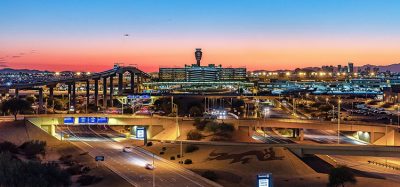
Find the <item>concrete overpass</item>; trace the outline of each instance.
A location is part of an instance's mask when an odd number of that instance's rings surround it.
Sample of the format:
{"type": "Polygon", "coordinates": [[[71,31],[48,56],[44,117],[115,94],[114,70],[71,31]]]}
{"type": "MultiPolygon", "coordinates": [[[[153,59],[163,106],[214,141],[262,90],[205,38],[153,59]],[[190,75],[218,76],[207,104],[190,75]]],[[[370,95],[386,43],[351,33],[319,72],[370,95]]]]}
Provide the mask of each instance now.
{"type": "Polygon", "coordinates": [[[113,69],[101,72],[88,75],[78,75],[71,78],[63,79],[58,79],[50,80],[42,82],[38,82],[26,84],[22,84],[4,85],[0,86],[0,91],[4,92],[8,92],[11,90],[15,91],[11,93],[17,98],[19,97],[19,90],[38,90],[39,102],[39,113],[44,112],[43,103],[43,95],[44,89],[48,90],[49,99],[53,99],[54,95],[54,88],[57,88],[57,84],[66,84],[68,88],[69,103],[76,109],[76,95],[77,90],[76,85],[78,83],[84,83],[86,92],[86,105],[89,105],[90,101],[90,90],[92,89],[94,92],[94,102],[93,102],[96,107],[96,109],[99,104],[99,81],[101,81],[103,86],[102,90],[103,100],[102,107],[107,108],[109,102],[109,106],[113,106],[114,84],[114,76],[118,78],[117,85],[118,95],[124,94],[125,86],[123,76],[125,72],[130,72],[130,82],[129,84],[130,88],[129,93],[133,94],[140,91],[140,86],[144,81],[144,79],[148,79],[152,77],[136,67],[130,66],[117,66],[113,68],[113,69]],[[108,101],[106,100],[108,95],[108,101]]]}
{"type": "MultiPolygon", "coordinates": [[[[361,156],[386,157],[400,157],[400,146],[389,146],[367,145],[345,145],[323,144],[325,145],[317,144],[272,144],[258,143],[236,142],[228,142],[202,141],[184,140],[183,143],[186,144],[209,145],[226,146],[241,146],[264,147],[284,147],[290,150],[298,156],[303,157],[309,155],[317,154],[328,155],[338,155],[361,156]]],[[[176,141],[172,140],[170,141],[163,141],[166,142],[179,143],[176,141]]]]}
{"type": "MultiPolygon", "coordinates": [[[[63,125],[64,117],[75,117],[76,123],[78,117],[108,117],[109,119],[108,125],[135,126],[144,126],[148,127],[150,133],[148,137],[152,137],[163,130],[171,128],[175,128],[177,133],[179,130],[179,126],[185,125],[192,126],[194,121],[190,120],[183,120],[186,118],[182,118],[166,117],[161,117],[157,116],[151,117],[147,117],[141,116],[141,117],[121,115],[88,114],[60,114],[56,115],[52,114],[53,115],[44,115],[26,116],[27,119],[32,122],[41,127],[46,126],[63,125]]],[[[337,124],[332,122],[326,122],[307,120],[280,119],[252,120],[234,120],[231,119],[222,121],[226,123],[232,123],[235,127],[235,129],[246,132],[250,135],[257,128],[266,127],[277,128],[296,129],[300,132],[296,133],[301,137],[304,129],[331,130],[337,131],[337,124]]],[[[398,126],[384,126],[380,124],[355,123],[355,124],[344,123],[340,125],[340,132],[357,132],[359,131],[369,133],[371,143],[393,145],[400,144],[400,136],[398,126]]]]}

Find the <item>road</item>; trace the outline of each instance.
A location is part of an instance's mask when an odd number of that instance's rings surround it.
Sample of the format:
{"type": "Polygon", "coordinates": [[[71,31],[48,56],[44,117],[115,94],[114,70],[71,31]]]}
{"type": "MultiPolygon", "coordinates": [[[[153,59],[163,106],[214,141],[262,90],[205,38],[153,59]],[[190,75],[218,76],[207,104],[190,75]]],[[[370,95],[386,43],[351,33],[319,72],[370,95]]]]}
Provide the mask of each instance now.
{"type": "Polygon", "coordinates": [[[253,133],[252,138],[263,142],[269,144],[287,144],[294,143],[293,141],[288,138],[280,136],[272,130],[273,129],[268,127],[262,129],[264,130],[258,129],[253,133]]]}
{"type": "MultiPolygon", "coordinates": [[[[337,132],[332,130],[324,130],[308,129],[304,129],[304,140],[309,140],[317,143],[324,144],[337,144],[337,132]]],[[[339,137],[341,145],[342,144],[346,144],[363,145],[367,145],[368,143],[355,139],[349,138],[349,137],[342,134],[341,133],[339,137]]]]}
{"type": "MultiPolygon", "coordinates": [[[[393,163],[400,163],[400,160],[397,158],[385,158],[371,157],[349,156],[333,155],[329,155],[337,164],[341,165],[345,165],[351,168],[362,171],[367,172],[380,177],[395,181],[400,182],[400,171],[372,164],[367,161],[373,161],[381,163],[385,163],[389,160],[389,165],[400,167],[400,166],[393,163]]],[[[315,130],[305,129],[305,140],[310,140],[320,144],[337,144],[337,132],[333,131],[321,130],[315,130]]],[[[369,143],[358,140],[357,139],[353,139],[341,134],[340,137],[340,144],[368,145],[369,143]]]]}
{"type": "Polygon", "coordinates": [[[165,160],[156,156],[155,157],[150,153],[136,146],[131,153],[125,153],[121,150],[126,146],[132,146],[113,141],[112,137],[119,136],[118,133],[106,126],[85,126],[66,126],[57,129],[57,133],[62,133],[69,134],[70,138],[68,138],[72,143],[83,150],[88,152],[92,156],[105,156],[105,161],[100,164],[103,164],[126,180],[134,186],[153,186],[153,173],[155,176],[155,186],[164,187],[173,187],[180,186],[191,187],[212,186],[213,184],[200,176],[189,171],[178,165],[165,160]],[[153,163],[153,159],[154,157],[155,170],[148,170],[144,168],[147,163],[153,163]]]}

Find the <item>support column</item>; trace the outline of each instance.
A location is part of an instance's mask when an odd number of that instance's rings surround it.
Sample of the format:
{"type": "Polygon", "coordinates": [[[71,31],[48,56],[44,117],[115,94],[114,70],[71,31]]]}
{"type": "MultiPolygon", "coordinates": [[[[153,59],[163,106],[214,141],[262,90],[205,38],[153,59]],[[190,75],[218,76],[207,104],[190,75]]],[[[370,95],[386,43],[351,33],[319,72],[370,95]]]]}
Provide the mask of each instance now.
{"type": "Polygon", "coordinates": [[[54,96],[54,87],[53,86],[49,86],[49,94],[50,100],[52,100],[53,102],[54,96]]]}
{"type": "Polygon", "coordinates": [[[39,88],[39,99],[38,97],[39,101],[39,107],[38,112],[39,114],[42,113],[44,108],[43,107],[43,89],[41,88],[39,88]]]}
{"type": "Polygon", "coordinates": [[[123,73],[119,73],[118,76],[118,94],[121,95],[123,94],[123,73]]]}
{"type": "Polygon", "coordinates": [[[86,96],[87,102],[86,100],[86,105],[89,106],[89,102],[90,92],[90,84],[89,80],[86,80],[86,96]]]}
{"type": "Polygon", "coordinates": [[[130,72],[132,73],[130,73],[131,78],[130,83],[131,90],[131,94],[134,94],[135,93],[134,89],[135,91],[134,87],[135,89],[135,73],[130,72]]]}
{"type": "Polygon", "coordinates": [[[103,77],[103,106],[105,110],[107,107],[107,77],[103,77]]]}
{"type": "Polygon", "coordinates": [[[68,108],[68,112],[69,114],[70,106],[72,106],[71,100],[72,96],[72,84],[71,83],[67,83],[68,87],[68,106],[69,104],[68,108]]]}
{"type": "Polygon", "coordinates": [[[77,83],[73,82],[72,87],[72,105],[74,110],[74,114],[76,111],[76,84],[77,83]]]}
{"type": "Polygon", "coordinates": [[[17,88],[16,87],[14,95],[15,93],[14,97],[15,95],[15,98],[19,99],[19,89],[17,88]]]}
{"type": "Polygon", "coordinates": [[[94,101],[96,109],[97,111],[98,103],[98,80],[100,79],[94,79],[95,86],[94,87],[95,91],[94,89],[94,100],[96,101],[94,101]]]}
{"type": "Polygon", "coordinates": [[[110,89],[110,95],[109,93],[110,99],[109,97],[110,101],[110,106],[113,107],[113,91],[114,93],[113,86],[113,76],[110,76],[110,87],[109,85],[110,89]]]}

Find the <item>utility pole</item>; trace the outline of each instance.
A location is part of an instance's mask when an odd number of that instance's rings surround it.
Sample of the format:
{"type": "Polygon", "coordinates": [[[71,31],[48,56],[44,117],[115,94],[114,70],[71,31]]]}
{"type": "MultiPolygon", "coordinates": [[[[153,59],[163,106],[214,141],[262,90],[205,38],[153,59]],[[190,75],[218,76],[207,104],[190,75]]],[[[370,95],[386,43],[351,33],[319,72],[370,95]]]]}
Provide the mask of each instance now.
{"type": "Polygon", "coordinates": [[[340,97],[338,97],[338,124],[337,128],[338,130],[337,139],[337,143],[340,144],[340,111],[341,107],[340,109],[341,101],[340,97]]]}
{"type": "Polygon", "coordinates": [[[154,153],[153,154],[153,187],[155,187],[155,166],[154,153]]]}

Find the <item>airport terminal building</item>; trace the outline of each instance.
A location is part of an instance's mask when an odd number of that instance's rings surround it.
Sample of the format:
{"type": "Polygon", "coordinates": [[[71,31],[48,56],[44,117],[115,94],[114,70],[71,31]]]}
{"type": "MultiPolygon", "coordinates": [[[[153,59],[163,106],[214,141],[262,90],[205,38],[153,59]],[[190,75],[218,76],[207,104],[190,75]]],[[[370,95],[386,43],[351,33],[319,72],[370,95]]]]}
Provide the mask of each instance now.
{"type": "Polygon", "coordinates": [[[248,86],[253,86],[253,83],[249,83],[247,79],[247,71],[245,67],[234,68],[230,67],[225,68],[221,65],[209,64],[206,66],[202,66],[200,62],[202,56],[202,52],[200,48],[197,48],[195,52],[196,64],[188,65],[183,66],[185,67],[160,67],[159,70],[158,81],[150,83],[147,83],[147,86],[152,87],[156,86],[157,90],[165,88],[167,89],[174,88],[188,88],[188,87],[201,89],[200,87],[204,88],[208,88],[215,89],[224,87],[225,88],[229,87],[230,88],[236,87],[236,89],[241,86],[245,87],[248,86]]]}

